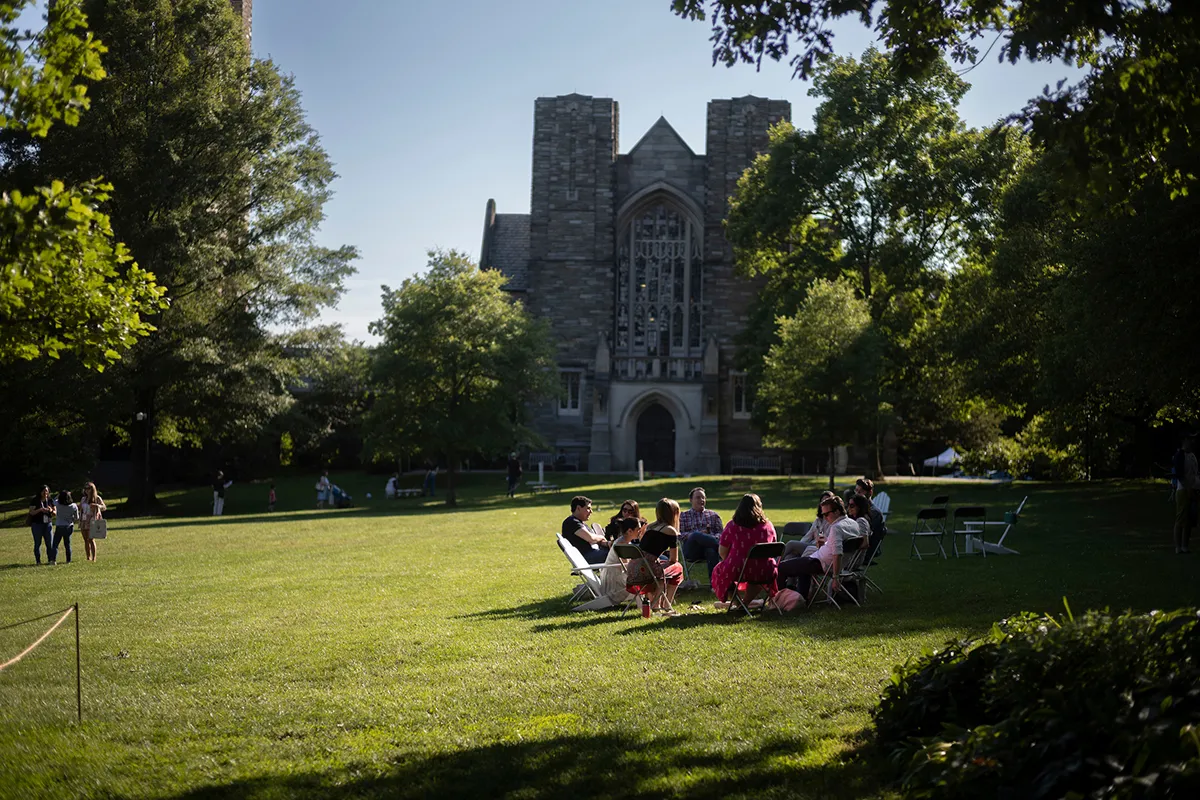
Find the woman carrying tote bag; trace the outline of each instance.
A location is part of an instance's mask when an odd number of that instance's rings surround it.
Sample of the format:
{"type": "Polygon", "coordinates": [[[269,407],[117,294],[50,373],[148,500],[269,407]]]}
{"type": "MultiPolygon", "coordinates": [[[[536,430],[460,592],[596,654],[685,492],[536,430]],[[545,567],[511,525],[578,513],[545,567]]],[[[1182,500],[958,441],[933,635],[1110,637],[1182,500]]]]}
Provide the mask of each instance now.
{"type": "Polygon", "coordinates": [[[103,500],[99,495],[94,482],[88,482],[84,487],[80,505],[81,512],[80,529],[84,539],[87,561],[96,561],[96,549],[95,538],[106,538],[107,526],[102,514],[106,506],[103,500]]]}

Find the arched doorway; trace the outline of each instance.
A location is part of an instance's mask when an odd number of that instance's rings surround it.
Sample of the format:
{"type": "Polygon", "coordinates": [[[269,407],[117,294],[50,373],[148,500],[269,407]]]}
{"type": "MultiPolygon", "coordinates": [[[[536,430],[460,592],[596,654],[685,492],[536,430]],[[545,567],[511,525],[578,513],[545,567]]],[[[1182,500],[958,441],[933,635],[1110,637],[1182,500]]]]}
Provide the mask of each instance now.
{"type": "Polygon", "coordinates": [[[655,472],[673,472],[675,464],[675,421],[670,412],[659,403],[653,403],[643,411],[638,419],[636,429],[636,458],[643,461],[645,470],[655,472]]]}

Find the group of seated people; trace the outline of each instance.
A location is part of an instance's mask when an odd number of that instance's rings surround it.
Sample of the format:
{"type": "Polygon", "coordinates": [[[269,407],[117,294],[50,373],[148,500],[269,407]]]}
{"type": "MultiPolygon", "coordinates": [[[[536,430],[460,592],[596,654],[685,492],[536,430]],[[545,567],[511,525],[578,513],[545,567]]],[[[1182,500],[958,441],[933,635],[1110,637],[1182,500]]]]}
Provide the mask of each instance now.
{"type": "Polygon", "coordinates": [[[654,522],[643,519],[637,501],[626,500],[604,529],[589,521],[593,510],[591,499],[581,495],[571,500],[571,514],[563,521],[561,534],[590,564],[626,565],[626,569],[604,569],[600,575],[603,590],[616,604],[631,600],[631,590],[643,593],[651,607],[668,616],[677,616],[672,604],[685,576],[680,554],[689,562],[706,561],[718,607],[729,607],[729,595],[740,576],[747,584],[746,602],[752,601],[763,584],[773,593],[783,583],[808,597],[813,577],[829,572],[834,578],[829,591],[836,592],[844,554],[865,547],[872,553],[886,532],[882,514],[872,505],[873,483],[866,477],[858,479],[848,501],[827,490],[820,498],[816,519],[801,539],[787,542],[782,559],[753,560],[743,573],[749,551],[756,544],[777,541],[776,529],[764,514],[761,499],[755,493],[744,494],[729,523],[723,526],[719,514],[707,508],[707,494],[701,486],[691,490],[688,509],[683,511],[675,500],[663,497],[656,505],[654,522]],[[620,559],[613,545],[636,544],[647,557],[629,566],[630,559],[620,559]]]}

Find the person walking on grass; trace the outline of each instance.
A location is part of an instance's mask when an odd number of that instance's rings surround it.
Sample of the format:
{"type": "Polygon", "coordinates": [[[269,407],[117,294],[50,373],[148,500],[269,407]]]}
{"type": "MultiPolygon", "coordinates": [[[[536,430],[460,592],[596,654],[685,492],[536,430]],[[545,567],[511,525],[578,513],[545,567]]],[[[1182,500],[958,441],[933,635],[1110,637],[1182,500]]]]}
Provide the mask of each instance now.
{"type": "Polygon", "coordinates": [[[212,485],[213,491],[213,516],[222,516],[225,502],[225,491],[232,485],[233,481],[226,481],[222,471],[218,471],[212,485]]]}
{"type": "Polygon", "coordinates": [[[36,564],[41,565],[41,547],[44,540],[48,564],[54,562],[51,528],[51,522],[56,512],[50,499],[50,488],[45,485],[32,497],[28,514],[28,521],[30,525],[33,538],[34,554],[36,564]]]}
{"type": "Polygon", "coordinates": [[[315,486],[317,493],[317,509],[324,509],[329,501],[332,484],[329,478],[328,470],[324,470],[315,486]]]}
{"type": "Polygon", "coordinates": [[[507,465],[507,496],[511,498],[515,497],[515,492],[523,473],[523,470],[517,453],[514,451],[509,454],[507,465]]]}
{"type": "Polygon", "coordinates": [[[55,506],[55,527],[50,555],[51,563],[56,563],[59,546],[63,546],[65,557],[65,562],[69,564],[72,560],[71,539],[75,524],[80,518],[80,511],[78,505],[73,502],[70,492],[62,489],[59,493],[55,506]]]}
{"type": "Polygon", "coordinates": [[[96,562],[96,542],[91,536],[92,525],[98,520],[102,519],[106,505],[98,492],[94,482],[87,482],[84,487],[80,505],[80,530],[84,539],[87,561],[96,562]]]}

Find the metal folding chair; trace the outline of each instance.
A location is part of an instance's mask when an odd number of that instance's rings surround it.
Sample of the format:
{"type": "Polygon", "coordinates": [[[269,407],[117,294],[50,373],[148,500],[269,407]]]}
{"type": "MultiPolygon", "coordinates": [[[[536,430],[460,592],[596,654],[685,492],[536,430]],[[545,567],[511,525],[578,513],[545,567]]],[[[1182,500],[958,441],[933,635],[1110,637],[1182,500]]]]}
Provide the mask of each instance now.
{"type": "Polygon", "coordinates": [[[858,565],[854,568],[852,578],[863,582],[868,589],[873,589],[879,593],[883,593],[882,589],[869,577],[868,573],[880,550],[883,540],[888,536],[886,529],[883,534],[873,542],[869,540],[863,551],[863,555],[858,565]]]}
{"type": "MultiPolygon", "coordinates": [[[[748,577],[748,573],[753,574],[759,570],[766,571],[758,562],[771,559],[775,560],[777,565],[778,559],[782,557],[785,546],[783,542],[758,543],[751,547],[742,566],[738,577],[734,583],[730,607],[731,611],[736,606],[741,608],[749,616],[751,612],[750,608],[740,595],[740,587],[741,583],[765,587],[768,593],[767,597],[764,601],[763,610],[765,611],[773,596],[770,591],[770,587],[775,584],[776,576],[775,568],[771,570],[770,577],[765,579],[759,578],[755,579],[748,577]]],[[[776,606],[777,611],[782,617],[783,611],[776,606]]]]}
{"type": "Polygon", "coordinates": [[[987,515],[986,508],[981,506],[963,506],[955,509],[953,514],[952,549],[957,559],[961,555],[957,545],[959,536],[964,536],[964,550],[966,554],[974,554],[980,551],[986,559],[987,553],[984,541],[984,535],[987,523],[987,515]],[[977,548],[972,539],[978,540],[977,548]]]}
{"type": "Polygon", "coordinates": [[[940,495],[934,497],[930,503],[930,507],[940,507],[945,508],[949,506],[949,495],[940,495]]]}
{"type": "Polygon", "coordinates": [[[910,558],[915,554],[919,560],[923,560],[923,555],[935,555],[940,554],[943,559],[949,558],[942,543],[946,532],[945,527],[947,513],[945,508],[928,508],[918,511],[917,520],[911,535],[910,558]],[[917,544],[918,538],[935,538],[937,545],[937,551],[922,553],[917,544]]]}
{"type": "MultiPolygon", "coordinates": [[[[815,578],[815,582],[809,592],[807,606],[811,607],[817,602],[827,602],[840,610],[841,606],[836,599],[836,592],[831,589],[835,576],[841,585],[848,580],[865,579],[865,572],[860,571],[865,557],[871,549],[868,538],[848,539],[844,544],[840,568],[836,577],[831,567],[815,578]],[[818,596],[823,593],[825,599],[817,600],[818,596]]],[[[856,605],[862,605],[852,593],[845,592],[856,605]]]]}
{"type": "MultiPolygon", "coordinates": [[[[652,577],[652,582],[648,584],[640,583],[626,586],[627,591],[635,597],[648,595],[653,588],[657,596],[665,593],[665,583],[660,583],[653,567],[658,558],[647,554],[636,545],[630,544],[616,544],[611,547],[618,557],[625,561],[625,572],[627,576],[639,565],[644,563],[647,571],[652,577]]],[[[626,613],[632,608],[634,600],[627,600],[623,605],[622,614],[626,613]]]]}

